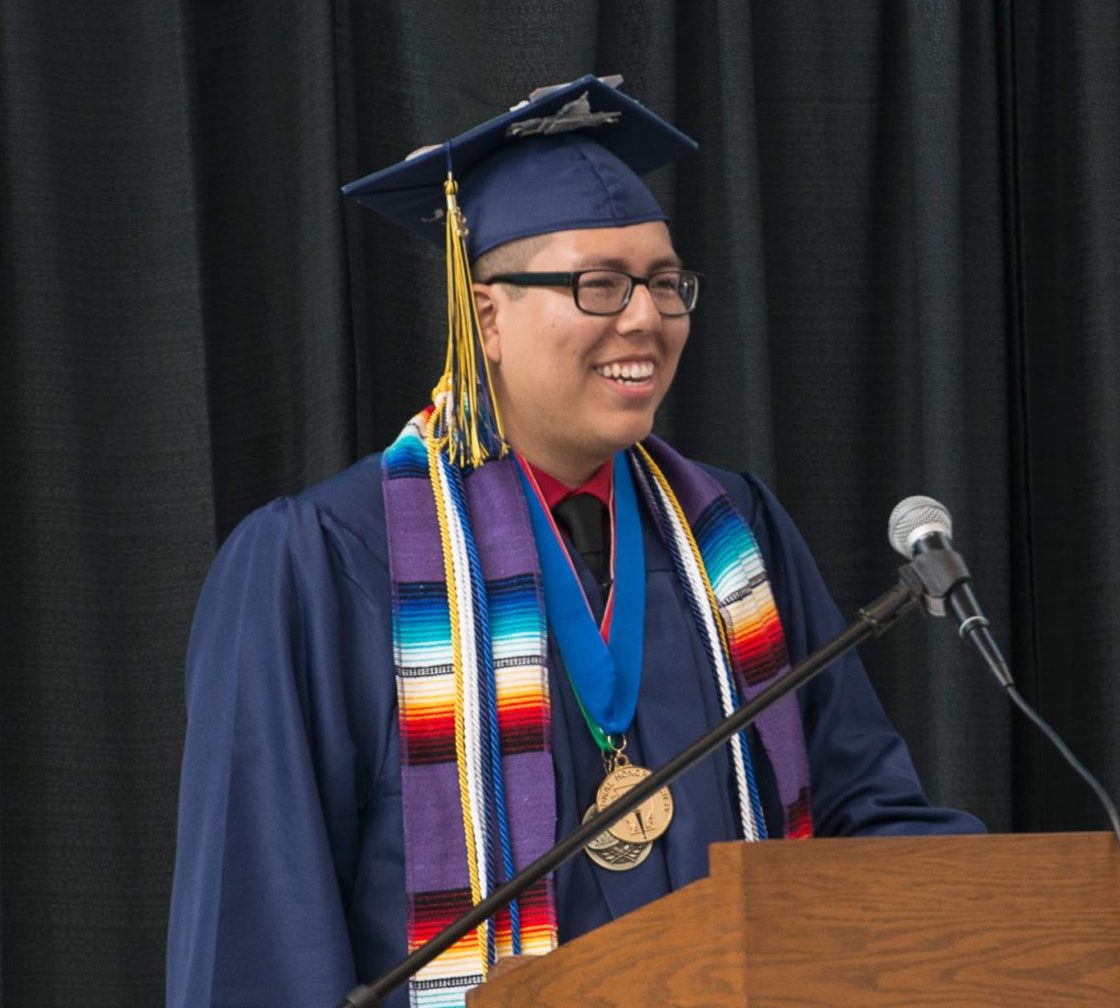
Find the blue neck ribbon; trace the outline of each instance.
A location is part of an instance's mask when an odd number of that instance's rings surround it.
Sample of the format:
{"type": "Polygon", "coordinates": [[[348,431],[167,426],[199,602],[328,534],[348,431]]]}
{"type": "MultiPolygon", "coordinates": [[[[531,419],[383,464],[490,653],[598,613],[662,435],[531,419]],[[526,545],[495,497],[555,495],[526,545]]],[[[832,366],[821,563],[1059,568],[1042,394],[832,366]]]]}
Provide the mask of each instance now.
{"type": "Polygon", "coordinates": [[[605,642],[553,519],[537,489],[520,465],[518,471],[525,491],[532,528],[540,561],[547,618],[583,711],[607,736],[619,736],[630,727],[636,710],[642,666],[645,583],[644,550],[636,496],[625,453],[619,452],[613,458],[614,536],[612,541],[613,613],[605,642]]]}

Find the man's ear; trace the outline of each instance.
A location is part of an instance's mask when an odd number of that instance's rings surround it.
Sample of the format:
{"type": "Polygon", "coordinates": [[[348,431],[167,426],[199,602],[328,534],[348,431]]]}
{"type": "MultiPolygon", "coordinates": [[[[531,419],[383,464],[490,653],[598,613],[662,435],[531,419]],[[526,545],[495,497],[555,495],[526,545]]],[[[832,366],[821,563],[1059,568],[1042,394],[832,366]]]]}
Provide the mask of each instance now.
{"type": "Polygon", "coordinates": [[[479,319],[481,343],[488,360],[491,364],[499,364],[501,359],[500,346],[499,306],[494,296],[494,285],[480,283],[476,282],[472,285],[479,319]]]}

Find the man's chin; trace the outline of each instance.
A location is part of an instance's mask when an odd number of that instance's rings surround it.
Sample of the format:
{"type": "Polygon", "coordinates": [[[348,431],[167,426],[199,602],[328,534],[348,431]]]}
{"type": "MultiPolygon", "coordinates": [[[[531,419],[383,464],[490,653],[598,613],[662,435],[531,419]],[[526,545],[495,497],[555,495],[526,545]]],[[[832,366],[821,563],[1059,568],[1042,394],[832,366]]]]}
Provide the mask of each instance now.
{"type": "Polygon", "coordinates": [[[607,443],[613,446],[608,449],[607,456],[612,455],[618,451],[625,450],[648,437],[652,430],[652,417],[639,423],[630,423],[618,426],[616,430],[612,432],[613,436],[608,439],[607,443]]]}

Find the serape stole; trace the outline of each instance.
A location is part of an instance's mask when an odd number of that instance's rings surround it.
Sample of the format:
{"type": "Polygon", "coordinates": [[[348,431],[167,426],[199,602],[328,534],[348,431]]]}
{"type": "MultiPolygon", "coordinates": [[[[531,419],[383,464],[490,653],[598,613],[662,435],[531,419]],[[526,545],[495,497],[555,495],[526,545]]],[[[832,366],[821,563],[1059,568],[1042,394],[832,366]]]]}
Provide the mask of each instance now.
{"type": "MultiPolygon", "coordinates": [[[[382,457],[392,591],[394,658],[398,689],[409,951],[416,949],[553,844],[556,818],[550,736],[547,623],[537,554],[514,458],[493,460],[465,473],[450,463],[431,438],[432,408],[413,418],[382,457]]],[[[754,536],[715,479],[653,437],[628,453],[636,484],[667,545],[711,665],[725,714],[789,667],[782,632],[754,536]]],[[[537,883],[506,911],[429,964],[409,984],[413,1006],[457,1008],[498,957],[514,954],[544,954],[556,946],[557,929],[552,877],[537,883]]],[[[786,836],[810,836],[808,766],[798,705],[792,697],[772,709],[757,727],[772,763],[786,815],[786,836]]],[[[731,743],[742,835],[749,840],[766,835],[744,736],[731,743]]]]}
{"type": "MultiPolygon", "coordinates": [[[[726,632],[726,641],[740,700],[748,701],[789,670],[790,662],[778,612],[760,550],[752,530],[714,477],[653,436],[631,451],[648,451],[661,471],[663,482],[674,490],[682,513],[697,542],[726,632]]],[[[774,771],[784,817],[784,838],[810,838],[813,832],[808,758],[799,704],[791,694],[765,712],[754,724],[774,771]]],[[[681,577],[688,567],[677,559],[677,550],[669,543],[681,577]]],[[[658,502],[650,510],[667,506],[658,502]]]]}

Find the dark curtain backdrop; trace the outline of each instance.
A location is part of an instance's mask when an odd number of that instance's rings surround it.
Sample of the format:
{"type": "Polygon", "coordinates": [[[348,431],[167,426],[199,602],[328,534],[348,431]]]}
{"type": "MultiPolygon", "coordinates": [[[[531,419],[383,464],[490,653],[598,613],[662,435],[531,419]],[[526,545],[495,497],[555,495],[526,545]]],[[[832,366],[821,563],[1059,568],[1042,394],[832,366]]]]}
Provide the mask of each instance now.
{"type": "MultiPolygon", "coordinates": [[[[775,487],[807,536],[843,609],[850,612],[891,584],[895,562],[885,542],[885,516],[901,496],[929,492],[949,505],[982,597],[1026,692],[1116,795],[1120,788],[1120,625],[1120,9],[1114,0],[821,0],[817,2],[357,2],[154,0],[1,0],[0,28],[0,994],[6,1008],[160,1004],[183,708],[181,663],[193,604],[214,548],[249,509],[333,472],[386,442],[426,397],[443,361],[441,272],[436,253],[339,199],[338,185],[505,108],[533,87],[589,72],[624,72],[627,90],[701,140],[700,153],[654,177],[685,259],[710,277],[662,431],[688,452],[719,465],[756,470],[775,487]]],[[[909,742],[933,798],[978,812],[995,830],[1101,828],[1105,821],[1087,791],[1012,715],[976,660],[943,624],[918,620],[864,653],[886,705],[909,742]]]]}

